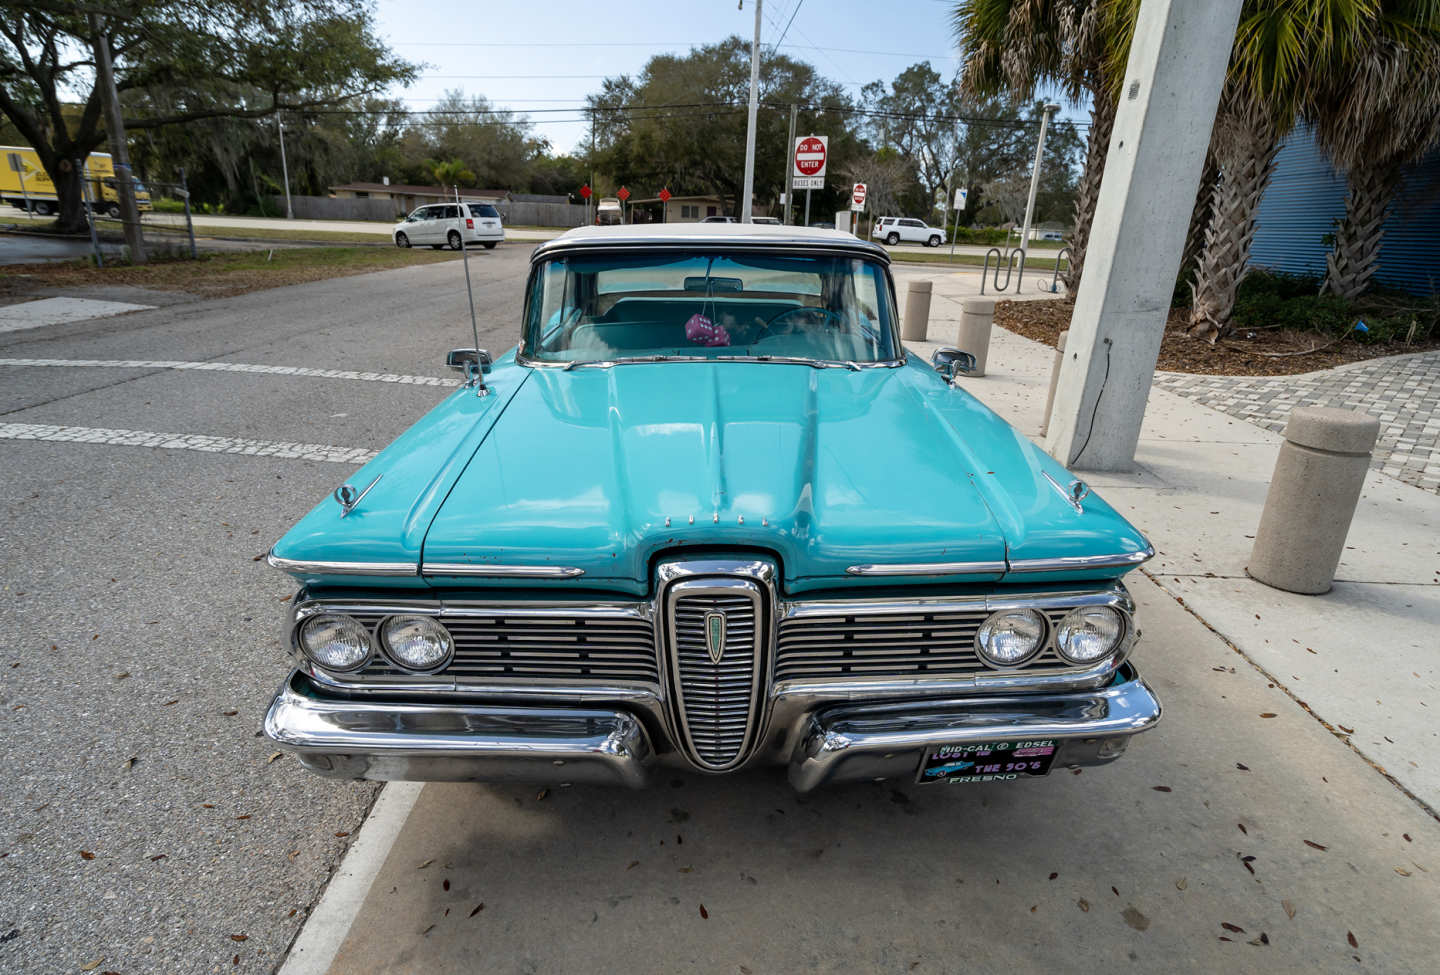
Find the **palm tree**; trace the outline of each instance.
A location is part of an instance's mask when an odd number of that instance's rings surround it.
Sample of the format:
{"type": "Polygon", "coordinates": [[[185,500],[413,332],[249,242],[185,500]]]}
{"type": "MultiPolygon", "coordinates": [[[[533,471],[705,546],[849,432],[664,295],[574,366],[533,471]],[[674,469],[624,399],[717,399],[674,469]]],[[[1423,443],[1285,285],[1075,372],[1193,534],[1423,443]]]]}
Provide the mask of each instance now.
{"type": "Polygon", "coordinates": [[[1062,276],[1068,291],[1074,294],[1079,284],[1118,101],[1118,89],[1128,54],[1138,0],[962,0],[953,7],[952,28],[963,56],[962,83],[972,92],[986,95],[1004,91],[1029,99],[1041,83],[1055,84],[1072,103],[1088,98],[1092,105],[1085,163],[1075,201],[1074,229],[1069,242],[1071,261],[1062,276]]]}
{"type": "Polygon", "coordinates": [[[442,161],[430,159],[425,164],[437,182],[442,188],[449,187],[458,191],[460,184],[472,184],[476,178],[475,174],[464,166],[460,159],[453,159],[442,161]]]}
{"type": "Polygon", "coordinates": [[[1219,170],[1203,249],[1197,264],[1192,289],[1191,334],[1214,342],[1227,331],[1238,287],[1245,273],[1260,199],[1271,175],[1282,137],[1290,130],[1300,112],[1313,105],[1323,87],[1339,80],[1374,27],[1380,12],[1380,0],[1247,0],[1241,15],[1226,82],[1212,135],[1211,150],[1219,170]]]}
{"type": "Polygon", "coordinates": [[[1337,78],[1323,89],[1311,113],[1317,141],[1336,165],[1346,170],[1348,186],[1345,217],[1338,224],[1322,291],[1352,299],[1366,290],[1377,268],[1384,223],[1404,166],[1427,154],[1440,140],[1440,3],[1435,0],[1389,0],[1370,46],[1361,53],[1348,78],[1337,78]]]}

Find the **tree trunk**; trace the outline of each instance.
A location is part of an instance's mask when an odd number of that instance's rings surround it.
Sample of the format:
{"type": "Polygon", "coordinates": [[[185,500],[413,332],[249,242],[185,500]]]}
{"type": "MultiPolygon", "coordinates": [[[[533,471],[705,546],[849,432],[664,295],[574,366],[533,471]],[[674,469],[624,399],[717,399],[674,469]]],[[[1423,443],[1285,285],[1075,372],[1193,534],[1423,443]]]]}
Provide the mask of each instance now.
{"type": "Polygon", "coordinates": [[[60,159],[53,170],[47,166],[47,172],[55,186],[58,199],[58,211],[57,226],[61,233],[86,233],[87,227],[82,169],[69,159],[60,159]]]}
{"type": "Polygon", "coordinates": [[[1265,115],[1263,108],[1224,108],[1225,116],[1217,120],[1214,141],[1220,178],[1216,185],[1204,243],[1194,275],[1190,334],[1213,343],[1228,332],[1238,287],[1246,272],[1250,248],[1257,226],[1256,215],[1260,199],[1273,171],[1279,147],[1280,127],[1265,115]]]}
{"type": "Polygon", "coordinates": [[[1349,171],[1345,216],[1336,229],[1333,248],[1327,256],[1327,275],[1320,291],[1351,300],[1364,292],[1378,267],[1384,222],[1401,174],[1400,166],[1391,163],[1366,160],[1349,171]]]}
{"type": "Polygon", "coordinates": [[[1183,279],[1191,275],[1203,249],[1206,232],[1212,212],[1219,172],[1218,164],[1213,147],[1206,154],[1196,199],[1183,250],[1177,278],[1183,279]]]}
{"type": "Polygon", "coordinates": [[[1116,103],[1105,90],[1093,92],[1094,106],[1091,111],[1092,121],[1087,139],[1086,159],[1077,190],[1074,214],[1074,230],[1068,243],[1071,258],[1061,276],[1068,294],[1073,297],[1077,292],[1083,271],[1084,262],[1116,113],[1116,103]]]}

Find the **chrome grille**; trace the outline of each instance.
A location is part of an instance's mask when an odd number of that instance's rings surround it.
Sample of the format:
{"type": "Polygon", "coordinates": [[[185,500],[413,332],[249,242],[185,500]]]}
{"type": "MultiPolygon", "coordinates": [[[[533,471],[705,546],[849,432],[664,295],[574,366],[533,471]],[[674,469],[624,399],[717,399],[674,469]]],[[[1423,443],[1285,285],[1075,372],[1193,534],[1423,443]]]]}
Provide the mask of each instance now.
{"type": "Polygon", "coordinates": [[[764,642],[765,609],[759,588],[749,580],[731,578],[688,580],[674,585],[667,600],[670,608],[671,662],[678,714],[691,756],[704,768],[715,770],[731,767],[743,760],[752,735],[759,706],[759,652],[764,642]],[[723,653],[714,662],[707,643],[707,617],[718,613],[724,616],[723,653]]]}
{"type": "MultiPolygon", "coordinates": [[[[370,679],[402,679],[407,682],[480,682],[497,678],[518,677],[575,681],[637,681],[659,683],[652,621],[639,612],[625,607],[586,607],[575,612],[514,609],[476,609],[437,617],[452,634],[455,644],[454,661],[432,678],[408,674],[392,665],[378,652],[358,676],[370,679]]],[[[353,614],[373,630],[386,614],[353,614]]]]}
{"type": "MultiPolygon", "coordinates": [[[[993,671],[982,662],[975,651],[975,631],[991,612],[983,607],[972,610],[901,613],[880,615],[859,614],[805,615],[780,620],[775,669],[776,680],[929,675],[964,676],[993,671]]],[[[1050,623],[1046,646],[1021,669],[1067,668],[1052,644],[1056,625],[1068,609],[1043,610],[1050,623]]]]}

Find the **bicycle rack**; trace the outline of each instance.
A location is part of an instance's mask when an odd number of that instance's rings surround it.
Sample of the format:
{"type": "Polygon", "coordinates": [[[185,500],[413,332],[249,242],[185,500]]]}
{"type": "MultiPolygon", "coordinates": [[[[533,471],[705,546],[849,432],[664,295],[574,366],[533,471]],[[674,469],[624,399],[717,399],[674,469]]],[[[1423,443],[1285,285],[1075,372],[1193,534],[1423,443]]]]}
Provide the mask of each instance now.
{"type": "Polygon", "coordinates": [[[996,258],[993,281],[993,288],[996,293],[1005,292],[1009,287],[1012,275],[1015,277],[1015,290],[1018,295],[1022,284],[1025,267],[1026,252],[1025,248],[1017,248],[1010,252],[1008,260],[1005,264],[1006,274],[1003,284],[1000,279],[999,274],[1001,262],[1007,260],[999,247],[992,247],[987,251],[982,269],[981,294],[985,295],[985,279],[990,270],[990,257],[993,253],[996,258]],[[1018,258],[1018,273],[1016,273],[1017,260],[1018,258]]]}
{"type": "Polygon", "coordinates": [[[1063,256],[1068,262],[1074,259],[1068,246],[1064,246],[1055,254],[1055,267],[1052,276],[1052,281],[1048,290],[1051,293],[1058,293],[1058,276],[1060,268],[1060,261],[1063,256]]]}

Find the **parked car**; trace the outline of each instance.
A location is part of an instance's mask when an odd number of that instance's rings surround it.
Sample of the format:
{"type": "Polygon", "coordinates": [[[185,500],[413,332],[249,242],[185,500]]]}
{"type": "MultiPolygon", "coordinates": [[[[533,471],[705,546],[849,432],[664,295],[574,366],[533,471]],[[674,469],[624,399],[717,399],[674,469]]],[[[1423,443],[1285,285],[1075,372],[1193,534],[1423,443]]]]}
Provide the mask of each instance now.
{"type": "Polygon", "coordinates": [[[879,217],[873,224],[871,236],[893,246],[903,241],[921,243],[930,247],[939,247],[945,241],[945,230],[928,226],[925,222],[917,219],[897,217],[879,217]]]}
{"type": "Polygon", "coordinates": [[[889,256],[881,246],[835,230],[673,224],[572,230],[534,250],[516,347],[497,358],[469,347],[448,353],[464,384],[319,504],[273,546],[268,562],[299,582],[282,636],[296,662],[264,718],[264,733],[315,773],[341,778],[646,784],[662,766],[721,773],[782,764],[799,792],[844,781],[1000,783],[1111,761],[1160,718],[1160,705],[1129,659],[1139,633],[1122,575],[1154,554],[1145,537],[1087,487],[963,388],[973,356],[942,348],[929,365],[902,348],[889,256]]]}
{"type": "Polygon", "coordinates": [[[491,204],[463,203],[436,204],[419,207],[411,213],[392,230],[392,238],[398,247],[407,248],[418,245],[429,245],[436,250],[446,246],[458,251],[462,245],[462,234],[465,245],[479,244],[488,249],[492,249],[505,239],[502,219],[498,210],[491,204]]]}
{"type": "Polygon", "coordinates": [[[597,204],[595,223],[601,226],[621,225],[624,221],[621,201],[617,198],[601,198],[597,204]]]}
{"type": "Polygon", "coordinates": [[[699,223],[705,224],[728,223],[738,223],[737,218],[725,215],[710,215],[701,219],[699,223]]]}
{"type": "Polygon", "coordinates": [[[756,216],[752,218],[752,224],[765,225],[782,225],[782,221],[778,217],[764,216],[756,216]]]}
{"type": "Polygon", "coordinates": [[[1050,230],[1052,231],[1045,231],[1039,234],[1039,239],[1046,241],[1064,241],[1063,232],[1050,230]]]}

